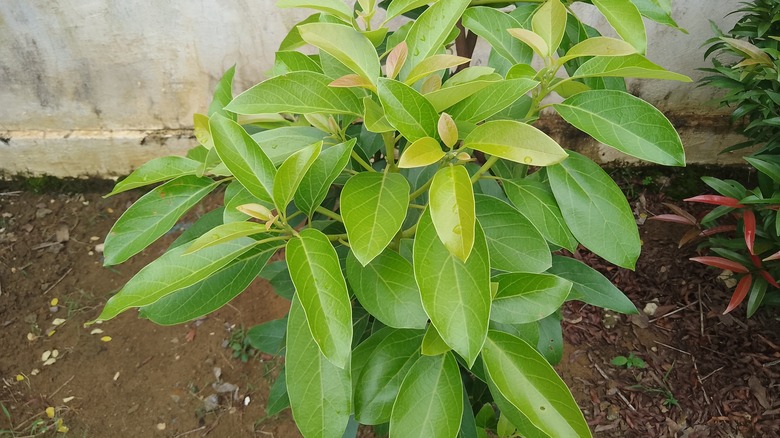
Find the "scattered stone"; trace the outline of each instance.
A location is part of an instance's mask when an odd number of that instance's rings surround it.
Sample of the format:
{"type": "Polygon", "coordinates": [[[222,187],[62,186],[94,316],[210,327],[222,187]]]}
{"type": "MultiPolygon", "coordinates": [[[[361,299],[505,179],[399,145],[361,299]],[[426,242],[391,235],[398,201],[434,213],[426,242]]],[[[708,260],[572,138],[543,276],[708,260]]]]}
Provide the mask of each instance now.
{"type": "Polygon", "coordinates": [[[39,374],[40,372],[40,370],[36,368],[34,369],[29,373],[34,376],[35,376],[39,374]]]}
{"type": "Polygon", "coordinates": [[[52,210],[45,208],[39,208],[36,212],[35,217],[38,219],[42,219],[52,213],[52,210]]]}
{"type": "Polygon", "coordinates": [[[653,302],[648,302],[650,303],[647,303],[643,310],[644,313],[649,316],[653,316],[655,315],[658,308],[658,304],[653,302]]]}
{"type": "Polygon", "coordinates": [[[162,431],[164,431],[166,428],[166,424],[164,423],[158,423],[156,426],[157,430],[162,431]]]}
{"type": "Polygon", "coordinates": [[[138,404],[134,404],[128,409],[127,413],[130,414],[134,413],[135,412],[139,409],[140,405],[138,404]]]}
{"type": "Polygon", "coordinates": [[[60,224],[55,234],[55,240],[60,243],[69,241],[70,236],[69,233],[69,228],[68,226],[64,224],[60,224]]]}
{"type": "Polygon", "coordinates": [[[104,243],[100,243],[102,244],[99,244],[94,247],[94,251],[98,253],[103,253],[104,249],[104,243]]]}
{"type": "Polygon", "coordinates": [[[117,381],[120,375],[120,372],[118,371],[114,374],[113,379],[113,381],[117,381]]]}
{"type": "Polygon", "coordinates": [[[615,327],[619,321],[619,316],[615,314],[609,312],[605,312],[602,319],[602,323],[605,328],[610,329],[615,327]]]}
{"type": "Polygon", "coordinates": [[[66,322],[66,319],[60,318],[55,318],[52,322],[53,325],[55,326],[59,326],[66,322]]]}
{"type": "Polygon", "coordinates": [[[216,394],[212,394],[205,398],[203,402],[203,408],[205,412],[210,412],[215,410],[219,407],[218,397],[216,394]]]}
{"type": "Polygon", "coordinates": [[[96,236],[91,236],[89,240],[91,241],[89,242],[94,242],[100,240],[100,237],[96,236]]]}

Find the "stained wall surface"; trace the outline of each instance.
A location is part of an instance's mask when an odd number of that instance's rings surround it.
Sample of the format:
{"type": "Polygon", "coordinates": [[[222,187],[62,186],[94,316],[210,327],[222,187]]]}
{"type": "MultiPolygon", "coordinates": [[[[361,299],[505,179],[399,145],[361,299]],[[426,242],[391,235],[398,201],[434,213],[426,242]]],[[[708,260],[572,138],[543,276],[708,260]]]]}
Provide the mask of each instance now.
{"type": "MultiPolygon", "coordinates": [[[[191,137],[192,113],[205,111],[212,90],[223,71],[236,63],[235,91],[240,91],[263,79],[264,73],[272,67],[275,50],[290,28],[312,11],[275,8],[273,0],[161,0],[3,0],[0,4],[0,173],[7,175],[108,176],[125,174],[152,157],[170,154],[181,154],[195,142],[191,137]]],[[[736,141],[728,131],[723,113],[713,110],[711,90],[686,84],[657,81],[632,82],[629,90],[653,102],[679,126],[688,151],[689,162],[732,162],[739,157],[718,156],[713,152],[736,141]]],[[[738,2],[721,0],[677,0],[674,17],[689,34],[648,23],[650,60],[697,79],[703,75],[695,69],[706,66],[701,45],[711,34],[708,20],[712,19],[728,30],[736,17],[723,18],[738,2]]],[[[582,18],[606,32],[611,31],[603,20],[596,20],[591,5],[577,5],[582,18]]],[[[605,160],[625,159],[618,154],[597,148],[596,155],[605,160]]]]}

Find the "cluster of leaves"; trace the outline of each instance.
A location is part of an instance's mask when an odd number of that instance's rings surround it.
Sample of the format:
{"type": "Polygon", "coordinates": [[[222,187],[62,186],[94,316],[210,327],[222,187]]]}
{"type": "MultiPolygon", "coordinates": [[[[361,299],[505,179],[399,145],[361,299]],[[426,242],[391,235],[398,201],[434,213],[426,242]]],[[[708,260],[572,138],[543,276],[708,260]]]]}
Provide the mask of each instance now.
{"type": "Polygon", "coordinates": [[[620,355],[613,358],[611,362],[612,365],[626,367],[627,369],[636,368],[643,369],[647,367],[646,363],[641,357],[635,356],[633,352],[630,352],[628,356],[624,356],[620,355]]]}
{"type": "Polygon", "coordinates": [[[702,83],[728,91],[720,100],[721,105],[733,108],[732,118],[748,140],[727,148],[724,152],[760,145],[759,153],[766,152],[773,153],[780,145],[780,50],[780,22],[777,18],[780,14],[780,0],[755,0],[744,4],[732,14],[743,14],[733,28],[725,35],[713,22],[712,26],[716,36],[708,41],[709,45],[705,53],[705,58],[713,54],[712,61],[713,67],[701,69],[714,74],[702,79],[702,83]],[[726,58],[725,65],[718,57],[726,58]]]}
{"type": "Polygon", "coordinates": [[[258,351],[285,354],[285,369],[273,387],[270,414],[288,403],[302,435],[316,437],[353,436],[358,423],[386,426],[393,437],[485,437],[488,431],[529,436],[590,436],[589,428],[569,391],[550,364],[561,360],[560,306],[570,299],[626,313],[637,312],[632,303],[602,275],[577,260],[553,254],[563,247],[573,252],[580,244],[619,266],[634,268],[641,246],[632,210],[615,182],[591,159],[568,150],[531,124],[549,106],[570,124],[617,150],[655,163],[680,166],[686,162],[679,136],[661,112],[625,91],[624,77],[688,80],[647,60],[643,16],[673,26],[668,1],[592,0],[622,39],[603,37],[572,14],[569,0],[523,1],[506,10],[506,2],[479,1],[459,0],[395,0],[378,5],[374,0],[357,0],[354,9],[339,0],[280,0],[278,6],[311,8],[317,12],[295,26],[282,43],[270,78],[233,98],[231,68],[220,81],[207,115],[194,116],[198,145],[185,157],[165,157],[151,161],[117,184],[112,194],[166,180],[132,205],[109,232],[104,251],[106,265],[124,262],[167,232],[184,213],[220,186],[224,186],[224,206],[205,215],[177,239],[166,253],[143,269],[109,300],[98,319],[107,320],[130,308],[140,308],[141,316],[160,324],[177,324],[212,312],[239,294],[259,274],[292,303],[288,316],[252,329],[247,336],[258,351]],[[453,42],[476,34],[492,46],[487,66],[467,66],[471,59],[452,53],[453,42]],[[391,31],[386,22],[407,12],[417,18],[391,31]],[[545,106],[543,99],[557,93],[563,102],[545,106]],[[318,49],[314,56],[295,50],[305,44],[318,49]],[[267,263],[274,253],[283,251],[284,261],[267,263]]]}

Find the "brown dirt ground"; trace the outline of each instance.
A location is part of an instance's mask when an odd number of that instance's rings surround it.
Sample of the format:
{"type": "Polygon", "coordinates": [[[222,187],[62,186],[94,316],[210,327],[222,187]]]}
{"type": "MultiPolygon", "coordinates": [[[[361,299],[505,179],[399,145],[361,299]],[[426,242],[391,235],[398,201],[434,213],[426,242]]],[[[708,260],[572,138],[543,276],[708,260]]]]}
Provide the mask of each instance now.
{"type": "MultiPolygon", "coordinates": [[[[141,195],[133,192],[103,200],[98,193],[68,194],[15,193],[0,187],[0,399],[9,416],[0,411],[0,431],[15,428],[20,436],[28,435],[36,419],[49,426],[59,418],[71,429],[67,436],[85,437],[198,436],[227,437],[299,437],[287,410],[275,418],[265,418],[265,402],[280,361],[252,359],[247,364],[233,358],[223,344],[232,331],[283,316],[289,303],[275,295],[264,281],[258,280],[236,300],[197,324],[161,328],[129,312],[99,326],[104,333],[93,335],[82,324],[96,316],[105,300],[144,265],[161,254],[182,226],[124,265],[103,269],[100,254],[94,250],[127,205],[141,195]],[[222,398],[218,410],[202,415],[203,399],[214,393],[214,367],[222,368],[222,380],[239,386],[240,402],[222,398]],[[44,366],[41,357],[44,351],[56,349],[60,353],[55,363],[44,366]],[[48,337],[55,317],[67,320],[48,337]],[[48,421],[44,410],[49,406],[56,407],[55,419],[48,421]],[[49,308],[52,298],[60,300],[56,313],[49,308]],[[250,397],[249,406],[243,407],[244,395],[250,397]],[[26,377],[17,383],[17,373],[26,377]],[[28,341],[29,332],[38,337],[28,341]]],[[[596,308],[570,302],[564,310],[565,357],[557,369],[569,385],[597,437],[635,437],[780,436],[780,364],[767,365],[780,358],[780,323],[767,311],[746,320],[742,309],[733,316],[722,316],[729,294],[715,271],[687,261],[694,248],[677,249],[676,240],[685,230],[678,225],[649,221],[640,227],[645,247],[636,272],[616,269],[584,251],[575,255],[601,270],[624,290],[640,309],[653,300],[660,306],[653,317],[613,317],[596,308]],[[613,357],[633,352],[649,364],[645,370],[617,368],[609,363],[613,357]],[[679,407],[664,407],[664,390],[678,400],[679,407]]],[[[655,196],[639,208],[660,214],[662,197],[655,196]]],[[[189,224],[206,210],[198,208],[182,221],[189,224]]],[[[51,431],[39,436],[62,436],[51,431]]],[[[206,204],[219,202],[212,196],[206,204]]]]}

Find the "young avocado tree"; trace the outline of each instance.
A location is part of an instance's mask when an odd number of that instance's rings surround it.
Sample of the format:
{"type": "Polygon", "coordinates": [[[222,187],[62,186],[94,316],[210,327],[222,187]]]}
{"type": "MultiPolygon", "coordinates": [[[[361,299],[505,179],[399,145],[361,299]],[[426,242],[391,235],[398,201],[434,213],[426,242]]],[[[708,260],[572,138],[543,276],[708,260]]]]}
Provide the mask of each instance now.
{"type": "Polygon", "coordinates": [[[576,260],[553,254],[563,248],[574,251],[580,244],[618,266],[634,268],[641,244],[631,209],[615,182],[592,160],[564,148],[533,125],[543,108],[551,108],[568,123],[621,152],[655,163],[682,167],[686,161],[679,136],[661,111],[625,91],[624,77],[689,81],[687,77],[667,71],[645,58],[647,44],[643,16],[675,27],[668,1],[591,0],[621,38],[604,37],[573,15],[571,1],[553,0],[520,2],[453,0],[357,0],[354,9],[339,0],[280,0],[277,6],[309,8],[317,12],[295,26],[281,44],[270,78],[233,98],[231,69],[222,77],[207,115],[194,115],[197,146],[186,156],[154,159],[117,184],[114,193],[165,181],[137,201],[120,217],[105,241],[105,265],[122,263],[159,238],[206,195],[224,186],[224,206],[205,215],[107,302],[97,320],[107,320],[135,306],[142,317],[163,325],[186,322],[218,309],[244,290],[260,274],[292,301],[288,317],[252,329],[263,349],[285,354],[285,370],[272,390],[270,414],[289,405],[302,435],[310,437],[354,436],[358,423],[378,426],[394,437],[484,437],[489,430],[505,436],[590,436],[589,429],[569,390],[550,365],[561,359],[560,306],[569,299],[625,313],[637,312],[631,302],[601,274],[576,260]],[[488,66],[474,65],[454,51],[454,42],[472,41],[482,37],[490,46],[488,66]],[[413,18],[393,31],[387,23],[403,14],[413,18]],[[282,262],[267,263],[276,252],[285,255],[282,262]],[[314,46],[314,56],[295,50],[314,46]]]}

